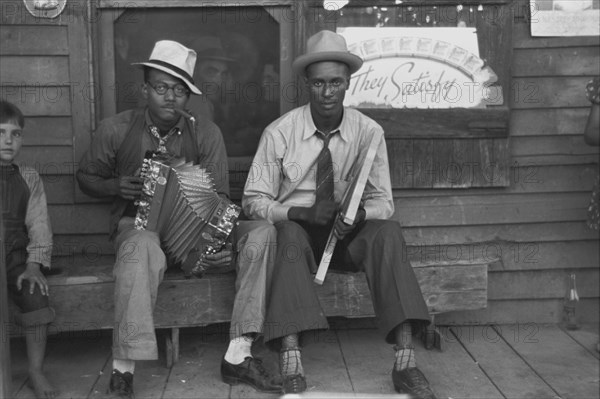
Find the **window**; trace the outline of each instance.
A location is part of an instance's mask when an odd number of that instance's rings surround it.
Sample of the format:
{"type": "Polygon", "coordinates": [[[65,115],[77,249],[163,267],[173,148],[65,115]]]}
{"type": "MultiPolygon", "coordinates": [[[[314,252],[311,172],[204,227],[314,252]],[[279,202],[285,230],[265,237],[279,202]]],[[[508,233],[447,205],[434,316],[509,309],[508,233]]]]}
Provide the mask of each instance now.
{"type": "Polygon", "coordinates": [[[353,75],[347,97],[347,105],[356,107],[379,122],[386,132],[393,188],[443,188],[502,187],[508,185],[508,169],[509,165],[508,138],[510,71],[512,47],[512,11],[507,1],[452,2],[448,1],[354,1],[340,9],[325,9],[322,2],[315,2],[303,10],[307,21],[306,38],[322,29],[333,30],[345,36],[351,51],[360,55],[366,61],[362,68],[353,75]]]}
{"type": "MultiPolygon", "coordinates": [[[[351,48],[363,56],[374,69],[394,58],[406,68],[412,53],[418,53],[419,68],[402,70],[401,80],[387,82],[391,91],[397,83],[401,91],[378,92],[378,80],[355,74],[351,81],[354,96],[348,96],[354,106],[380,123],[386,132],[393,188],[438,188],[503,187],[508,185],[509,156],[508,139],[510,68],[512,49],[512,13],[510,0],[487,0],[456,2],[449,0],[368,0],[351,0],[347,6],[337,10],[324,9],[324,1],[258,0],[250,4],[225,0],[211,2],[144,0],[126,4],[127,10],[111,0],[99,0],[96,38],[97,72],[101,91],[100,102],[96,111],[99,119],[139,104],[139,85],[143,75],[129,63],[147,59],[153,43],[160,39],[174,39],[199,51],[218,41],[228,58],[234,59],[226,71],[212,70],[211,74],[220,76],[221,85],[217,88],[200,83],[200,88],[210,94],[214,120],[222,128],[230,160],[230,170],[243,172],[231,178],[233,195],[241,188],[263,128],[278,116],[307,101],[306,93],[299,90],[302,81],[292,73],[291,62],[303,52],[308,37],[322,29],[337,31],[346,36],[351,48]],[[447,32],[460,32],[469,39],[444,40],[447,32]],[[479,90],[479,97],[469,103],[470,89],[479,90]],[[420,34],[406,37],[409,28],[420,34]],[[374,93],[388,99],[378,103],[374,93]]],[[[192,112],[198,112],[204,105],[191,102],[192,112]]]]}
{"type": "Polygon", "coordinates": [[[133,8],[134,3],[128,4],[127,9],[100,9],[102,16],[97,42],[99,52],[98,69],[103,95],[99,118],[145,104],[140,91],[144,72],[130,63],[146,61],[156,40],[175,40],[196,51],[198,55],[194,76],[194,80],[204,96],[191,96],[187,106],[192,114],[205,116],[214,121],[222,131],[229,157],[253,157],[263,129],[283,112],[292,108],[296,104],[280,99],[281,82],[291,81],[291,58],[289,53],[291,25],[286,19],[285,7],[217,7],[213,6],[177,7],[177,2],[154,2],[153,7],[144,7],[143,1],[138,8],[133,8]],[[286,57],[282,56],[282,49],[288,53],[286,57]]]}

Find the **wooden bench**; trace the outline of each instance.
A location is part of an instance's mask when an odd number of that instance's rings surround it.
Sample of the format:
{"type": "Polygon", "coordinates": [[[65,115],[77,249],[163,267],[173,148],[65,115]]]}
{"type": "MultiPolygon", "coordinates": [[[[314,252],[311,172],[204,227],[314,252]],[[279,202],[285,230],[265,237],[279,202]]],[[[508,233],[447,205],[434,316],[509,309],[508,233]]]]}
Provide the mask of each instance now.
{"type": "MultiPolygon", "coordinates": [[[[155,312],[155,324],[157,329],[171,329],[166,339],[166,357],[168,367],[177,361],[179,356],[179,329],[183,327],[195,327],[230,321],[234,295],[234,274],[212,274],[199,279],[187,279],[179,272],[168,272],[160,286],[155,312]]],[[[74,268],[49,277],[51,289],[51,304],[57,315],[52,328],[59,332],[81,331],[113,328],[113,300],[114,280],[112,276],[112,265],[74,268]]],[[[452,311],[477,310],[487,306],[487,278],[488,264],[494,261],[490,259],[474,259],[467,261],[428,264],[412,262],[419,283],[431,315],[452,311]]],[[[353,318],[375,316],[365,273],[337,273],[331,270],[322,286],[315,285],[326,317],[339,316],[353,318]]],[[[424,334],[426,348],[436,347],[441,349],[442,339],[433,322],[424,334]]]]}

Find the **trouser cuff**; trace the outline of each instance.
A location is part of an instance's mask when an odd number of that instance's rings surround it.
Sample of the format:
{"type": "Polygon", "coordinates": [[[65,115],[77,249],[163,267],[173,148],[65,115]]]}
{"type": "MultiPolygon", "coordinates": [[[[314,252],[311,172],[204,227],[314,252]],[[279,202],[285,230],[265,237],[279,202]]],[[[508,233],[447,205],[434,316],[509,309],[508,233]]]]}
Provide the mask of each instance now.
{"type": "Polygon", "coordinates": [[[48,307],[25,313],[19,312],[15,314],[15,320],[17,324],[23,327],[31,327],[48,324],[52,322],[55,318],[55,312],[53,308],[48,307]]]}

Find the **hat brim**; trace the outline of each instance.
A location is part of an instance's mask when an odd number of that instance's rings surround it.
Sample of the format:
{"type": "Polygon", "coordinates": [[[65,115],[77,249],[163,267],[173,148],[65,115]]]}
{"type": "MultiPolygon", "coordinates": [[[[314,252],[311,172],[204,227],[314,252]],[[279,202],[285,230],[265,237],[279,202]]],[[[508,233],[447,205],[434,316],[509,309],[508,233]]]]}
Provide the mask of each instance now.
{"type": "Polygon", "coordinates": [[[300,55],[292,64],[292,68],[296,74],[305,76],[307,67],[311,64],[317,62],[329,61],[334,62],[341,62],[347,64],[349,68],[349,73],[352,74],[360,69],[363,63],[362,59],[356,55],[348,52],[331,51],[333,52],[322,52],[300,55]]]}
{"type": "Polygon", "coordinates": [[[157,64],[151,61],[146,62],[133,63],[130,65],[139,66],[145,66],[153,68],[159,70],[175,77],[182,80],[190,90],[193,93],[197,95],[201,95],[202,93],[188,78],[173,70],[163,65],[157,64]]]}

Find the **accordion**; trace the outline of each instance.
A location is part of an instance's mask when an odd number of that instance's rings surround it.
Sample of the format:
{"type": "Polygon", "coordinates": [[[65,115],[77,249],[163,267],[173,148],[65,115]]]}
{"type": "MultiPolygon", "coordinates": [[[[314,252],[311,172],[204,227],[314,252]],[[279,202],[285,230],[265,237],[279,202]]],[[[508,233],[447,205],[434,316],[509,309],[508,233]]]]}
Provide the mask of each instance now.
{"type": "Polygon", "coordinates": [[[229,200],[221,197],[215,192],[212,177],[204,168],[164,154],[155,154],[147,153],[141,171],[143,182],[142,194],[138,204],[137,214],[135,220],[135,228],[139,230],[150,230],[158,233],[165,252],[170,261],[180,264],[186,276],[201,276],[204,270],[201,261],[203,255],[220,251],[225,244],[236,223],[241,209],[229,200]],[[192,252],[197,259],[187,260],[192,252]]]}

